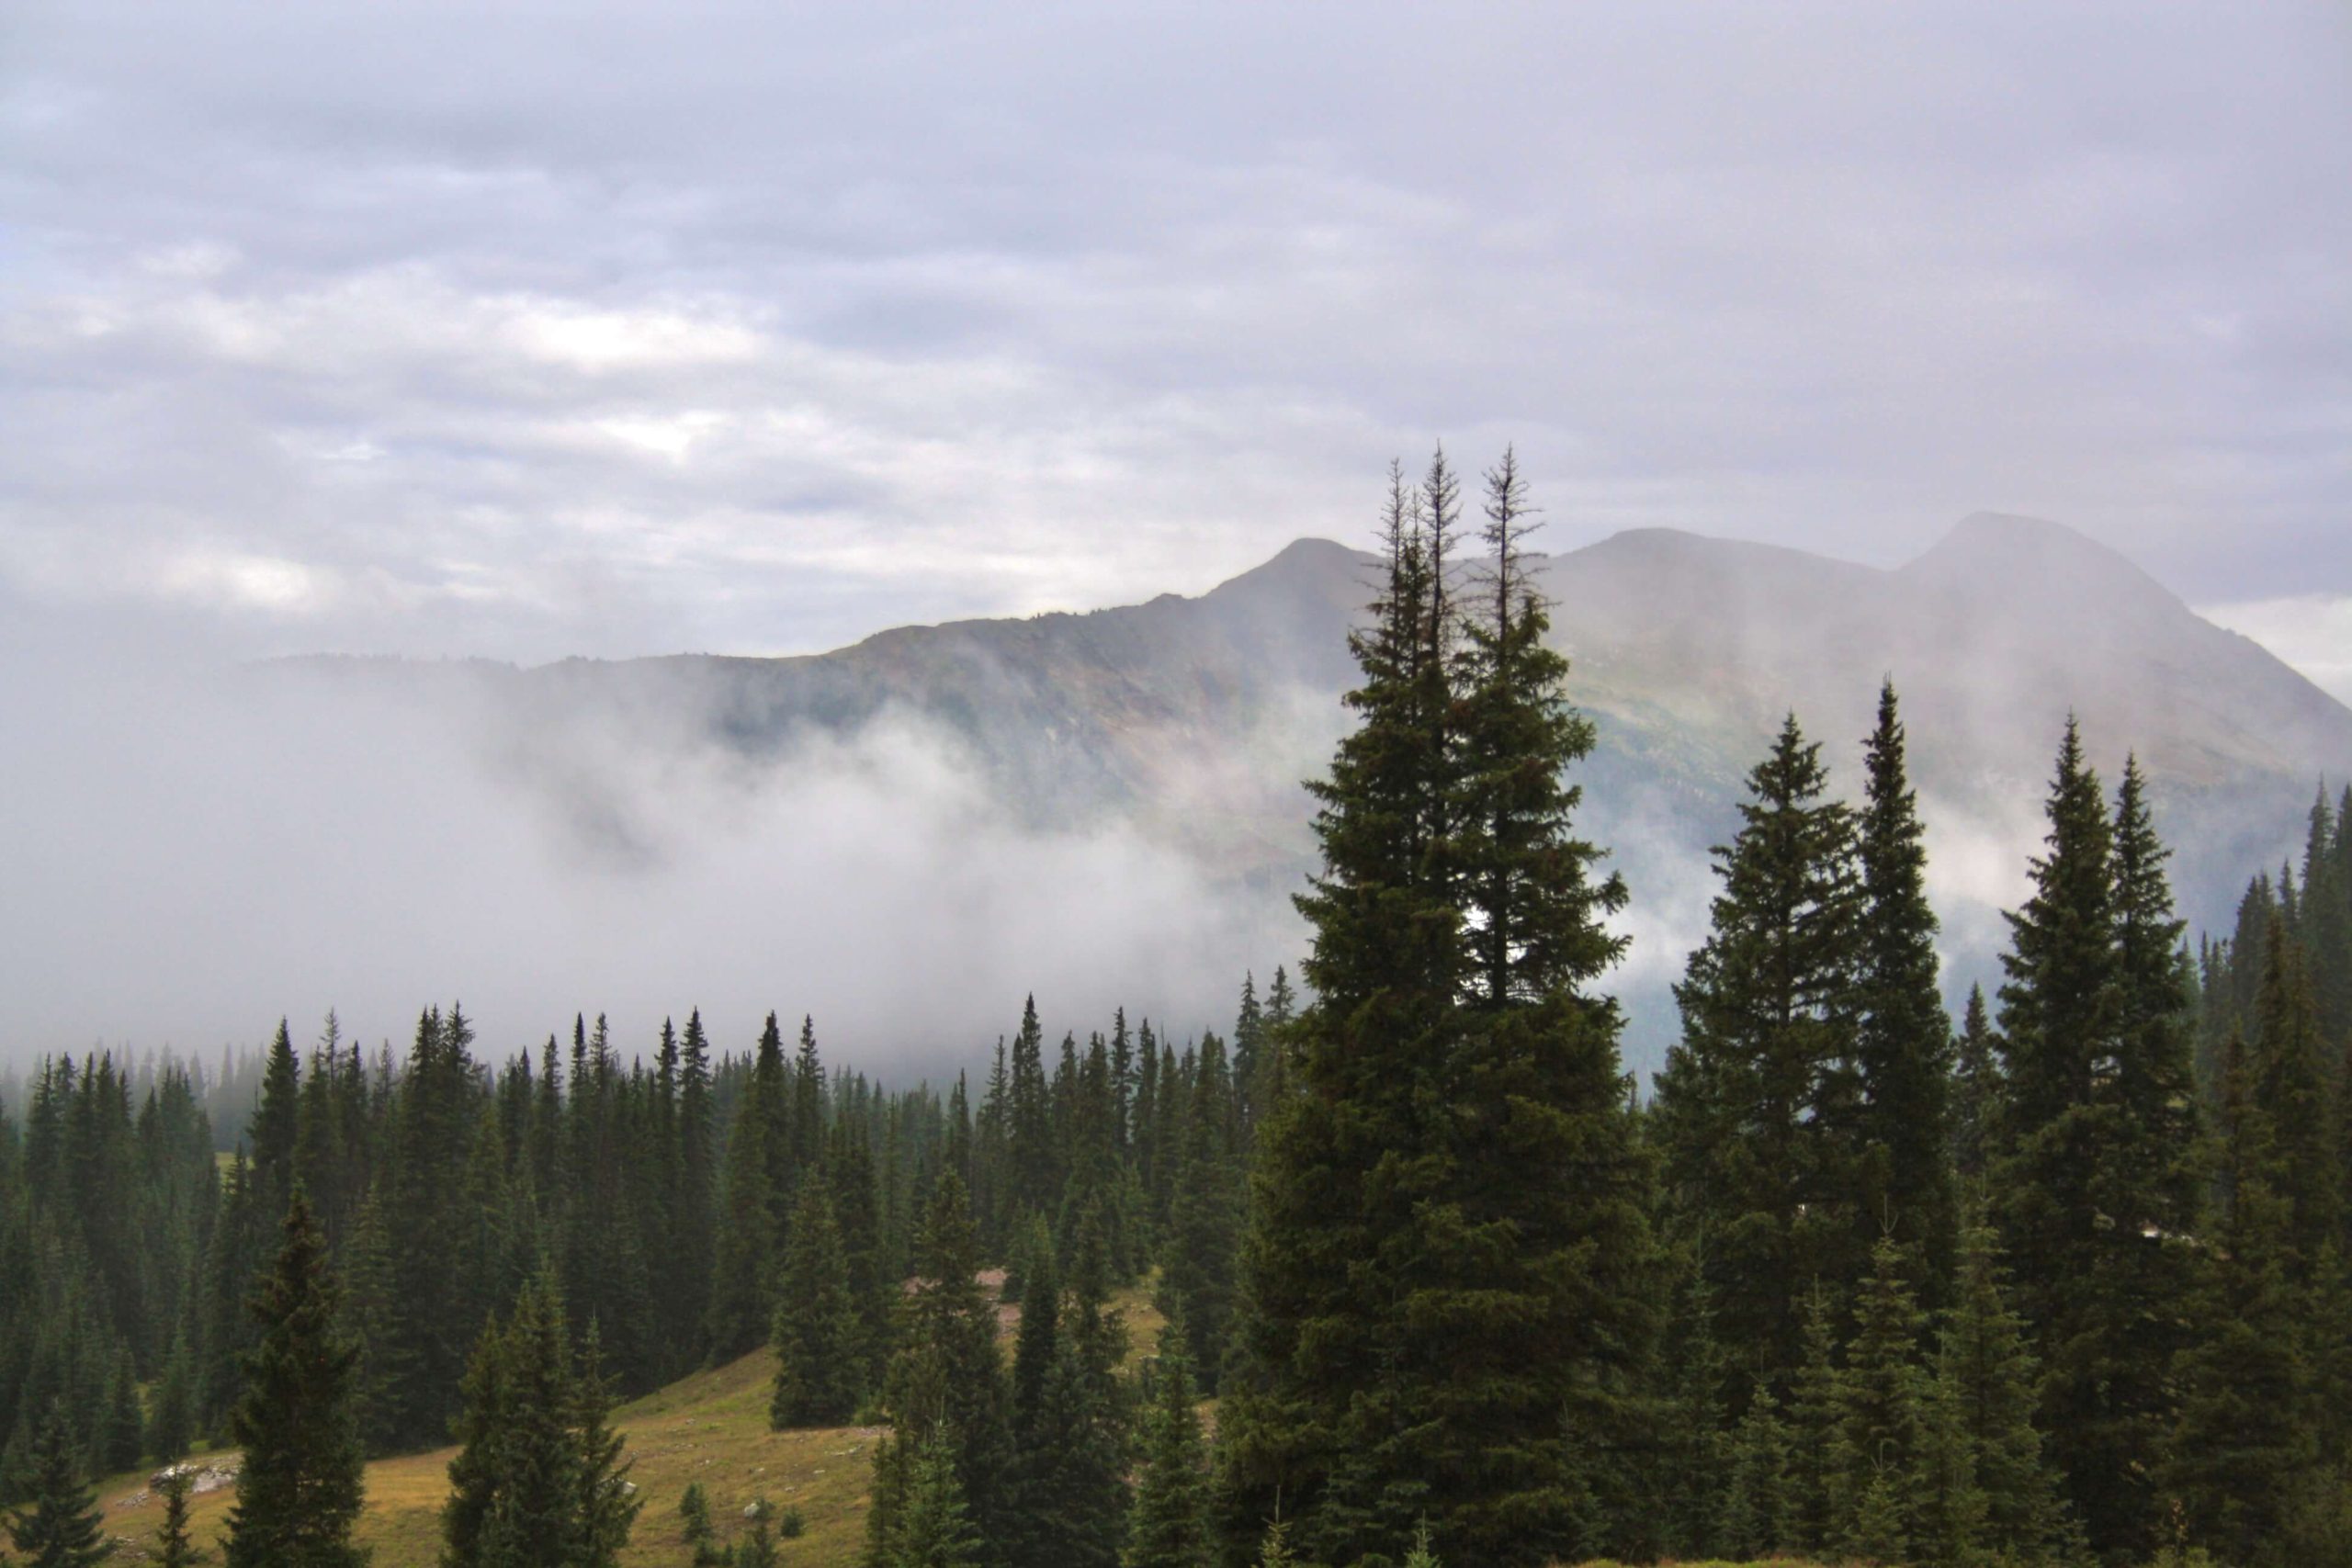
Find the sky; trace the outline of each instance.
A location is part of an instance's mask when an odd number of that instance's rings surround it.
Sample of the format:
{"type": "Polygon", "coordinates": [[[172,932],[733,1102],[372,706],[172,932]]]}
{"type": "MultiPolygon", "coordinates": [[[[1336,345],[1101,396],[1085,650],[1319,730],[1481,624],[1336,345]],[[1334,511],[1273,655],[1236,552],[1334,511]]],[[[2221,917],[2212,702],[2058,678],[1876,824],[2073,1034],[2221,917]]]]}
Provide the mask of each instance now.
{"type": "Polygon", "coordinates": [[[1094,605],[1207,588],[1303,535],[1363,538],[1387,458],[1444,438],[1475,464],[1515,441],[1562,548],[1640,525],[1765,539],[1891,566],[1979,508],[2056,517],[2120,547],[2177,591],[2352,692],[2352,12],[2341,5],[1735,6],[154,6],[18,0],[0,24],[0,612],[233,656],[319,649],[505,659],[819,650],[902,622],[1094,605]]]}
{"type": "Polygon", "coordinates": [[[0,1054],[106,1040],[209,1045],[339,1007],[363,1037],[396,1036],[424,1002],[461,998],[509,1044],[610,1001],[626,1040],[699,1000],[737,1042],[776,1005],[868,1050],[978,1049],[1038,987],[1052,1027],[1094,1027],[1116,1001],[1208,1024],[1240,969],[1295,957],[1296,937],[1224,908],[1198,872],[1133,835],[1012,831],[936,735],[882,734],[756,789],[661,725],[577,754],[390,698],[225,691],[204,672],[305,651],[506,660],[823,650],[899,624],[1095,606],[1208,589],[1305,535],[1367,540],[1388,460],[1442,441],[1473,468],[1514,442],[1558,551],[1634,526],[1674,526],[1894,566],[1979,509],[2053,517],[2096,536],[2352,702],[2352,8],[2335,4],[956,6],[12,3],[0,8],[0,754],[12,759],[0,826],[0,1054]],[[642,862],[600,862],[566,800],[621,800],[642,862]]]}

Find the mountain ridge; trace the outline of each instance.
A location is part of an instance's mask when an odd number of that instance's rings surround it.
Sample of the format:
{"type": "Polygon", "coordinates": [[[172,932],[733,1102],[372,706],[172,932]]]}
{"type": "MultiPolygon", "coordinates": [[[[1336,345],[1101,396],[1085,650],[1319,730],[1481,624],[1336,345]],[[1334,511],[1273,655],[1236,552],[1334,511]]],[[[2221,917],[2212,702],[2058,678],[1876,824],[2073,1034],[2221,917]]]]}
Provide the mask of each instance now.
{"type": "MultiPolygon", "coordinates": [[[[1582,769],[1587,831],[1615,849],[1635,893],[1636,987],[1652,999],[1704,928],[1709,849],[1735,832],[1745,777],[1785,714],[1795,712],[1831,763],[1834,789],[1858,795],[1860,750],[1883,677],[1900,692],[1944,906],[1952,983],[1992,976],[2002,908],[2018,897],[2060,729],[2078,716],[2093,760],[2110,776],[2128,750],[2141,759],[2191,923],[2218,927],[2247,876],[2291,845],[2316,784],[2352,774],[2352,712],[2251,640],[2211,625],[2123,556],[2058,523],[1980,512],[1899,567],[1877,568],[1781,547],[1662,529],[1631,530],[1531,564],[1553,607],[1554,642],[1569,657],[1568,698],[1595,719],[1599,743],[1582,769]]],[[[715,750],[756,779],[814,742],[848,740],[897,722],[941,738],[989,800],[1024,823],[1062,831],[1119,823],[1182,850],[1244,897],[1283,900],[1312,865],[1311,806],[1300,781],[1321,772],[1347,719],[1340,698],[1356,676],[1345,637],[1374,593],[1375,558],[1331,539],[1303,538],[1204,592],[1087,611],[893,627],[830,652],[774,659],[720,655],[465,668],[523,773],[544,774],[548,756],[594,758],[618,735],[633,744],[715,750]]],[[[597,788],[593,761],[556,765],[571,797],[597,788]]],[[[396,685],[413,666],[368,667],[396,685]]],[[[592,818],[626,810],[618,800],[588,807],[592,818]]]]}

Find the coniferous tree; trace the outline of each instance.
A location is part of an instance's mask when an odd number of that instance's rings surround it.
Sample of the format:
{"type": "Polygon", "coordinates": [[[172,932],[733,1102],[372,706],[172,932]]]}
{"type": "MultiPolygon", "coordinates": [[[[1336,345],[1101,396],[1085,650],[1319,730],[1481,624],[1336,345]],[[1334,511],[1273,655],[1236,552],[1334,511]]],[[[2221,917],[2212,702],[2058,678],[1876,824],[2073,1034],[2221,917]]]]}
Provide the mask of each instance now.
{"type": "Polygon", "coordinates": [[[156,1485],[164,1503],[164,1515],[158,1526],[156,1559],[160,1568],[195,1568],[209,1556],[195,1545],[189,1532],[188,1501],[193,1480],[186,1472],[175,1469],[165,1472],[156,1485]]]}
{"type": "Polygon", "coordinates": [[[244,1451],[224,1545],[226,1568],[361,1568],[368,1557],[350,1539],[363,1503],[364,1457],[356,1419],[354,1378],[357,1352],[340,1327],[336,1288],[306,1197],[297,1187],[282,1225],[283,1243],[251,1306],[262,1332],[245,1364],[245,1393],[233,1416],[232,1435],[244,1451]]]}
{"type": "Polygon", "coordinates": [[[1906,738],[1891,681],[1882,686],[1876,728],[1865,746],[1866,798],[1856,834],[1862,908],[1856,971],[1855,1054],[1859,1080],[1852,1134],[1859,1158],[1858,1217],[1866,1237],[1892,1235],[1908,1250],[1924,1301],[1939,1304],[1952,1262],[1958,1215],[1950,1164],[1951,1026],[1939,995],[1936,939],[1939,927],[1927,897],[1925,833],[1906,770],[1906,738]]]}
{"type": "Polygon", "coordinates": [[[1862,1283],[1854,1306],[1855,1331],[1833,1393],[1836,1415],[1828,1462],[1828,1500],[1834,1540],[1857,1559],[1878,1562],[1900,1561],[1915,1531],[1914,1503],[1924,1449],[1928,1385],[1917,1354],[1925,1319],[1905,1280],[1903,1251],[1892,1237],[1883,1237],[1873,1252],[1872,1272],[1862,1283]]]}
{"type": "Polygon", "coordinates": [[[1543,645],[1546,616],[1519,553],[1527,518],[1523,489],[1509,456],[1487,480],[1493,579],[1465,618],[1448,569],[1459,517],[1458,483],[1440,453],[1415,497],[1394,469],[1385,529],[1389,571],[1372,626],[1351,641],[1364,680],[1348,700],[1362,720],[1315,788],[1325,870],[1298,902],[1316,931],[1307,974],[1317,998],[1295,1031],[1295,1089],[1263,1126],[1244,1291],[1251,1311],[1225,1415],[1223,1517],[1237,1553],[1283,1500],[1311,1558],[1379,1561],[1425,1517],[1442,1547],[1486,1561],[1517,1563],[1605,1545],[1626,1513],[1636,1401],[1632,1385],[1648,1333],[1633,1278],[1648,1265],[1641,1168],[1617,1061],[1614,1005],[1586,991],[1619,951],[1600,922],[1623,890],[1593,871],[1600,851],[1574,833],[1577,793],[1560,775],[1590,748],[1591,727],[1564,702],[1565,662],[1543,645]]]}
{"type": "Polygon", "coordinates": [[[1170,1317],[1184,1324],[1193,1363],[1204,1369],[1202,1386],[1214,1393],[1224,1358],[1227,1334],[1234,1300],[1236,1257],[1243,1217],[1241,1154],[1230,1139],[1236,1122],[1223,1045],[1213,1033],[1203,1040],[1186,1113],[1170,1208],[1159,1295],[1170,1317]]]}
{"type": "Polygon", "coordinates": [[[989,1561],[966,1500],[956,1451],[943,1432],[923,1442],[914,1454],[903,1516],[888,1561],[888,1568],[980,1568],[989,1561]]]}
{"type": "Polygon", "coordinates": [[[2292,1280],[2291,1208],[2268,1184],[2275,1159],[2272,1126],[2259,1099],[2256,1071],[2234,1038],[2223,1069],[2222,1117],[2228,1212],[2204,1282],[2206,1334],[2179,1355],[2182,1407],[2162,1478],[2165,1492],[2179,1504],[2194,1539],[2245,1568],[2264,1568],[2303,1561],[2291,1551],[2286,1526],[2291,1498],[2317,1463],[2312,1370],[2305,1355],[2308,1303],[2292,1280]]]}
{"type": "Polygon", "coordinates": [[[1854,863],[1853,813],[1824,796],[1826,780],[1818,745],[1806,743],[1792,715],[1749,780],[1740,834],[1716,854],[1724,889],[1713,904],[1712,931],[1676,989],[1685,1025],[1657,1084],[1657,1123],[1674,1225],[1697,1247],[1722,1342],[1736,1368],[1735,1412],[1756,1386],[1786,1379],[1801,1359],[1804,1306],[1816,1280],[1840,1292],[1860,1277],[1853,1128],[1860,1089],[1852,1064],[1861,892],[1854,863]]]}
{"type": "Polygon", "coordinates": [[[1939,1390],[1966,1440],[1971,1482],[1984,1500],[1980,1543],[2023,1564],[2044,1561],[2064,1539],[2054,1481],[2034,1418],[2040,1370],[2026,1342],[2024,1324],[2009,1304],[1995,1233],[1980,1213],[1962,1228],[1952,1303],[1939,1337],[1937,1374],[1939,1390]]]}
{"type": "Polygon", "coordinates": [[[142,1451],[145,1422],[130,1351],[126,1346],[118,1350],[98,1444],[98,1458],[104,1472],[125,1472],[137,1467],[142,1451]]]}
{"type": "Polygon", "coordinates": [[[1958,1039],[1952,1087],[1951,1161],[1956,1176],[1964,1183],[1980,1183],[1987,1172],[1991,1143],[2000,1114],[2000,1043],[1993,1030],[1981,986],[1972,986],[1958,1039]]]}
{"type": "Polygon", "coordinates": [[[709,1316],[709,1297],[714,1268],[716,1203],[711,1086],[707,1039],[697,1009],[691,1011],[681,1037],[677,1119],[676,1123],[678,1190],[674,1222],[675,1268],[669,1271],[674,1301],[673,1320],[684,1341],[682,1360],[689,1364],[701,1359],[709,1316]]]}
{"type": "Polygon", "coordinates": [[[146,1427],[145,1448],[160,1464],[170,1466],[187,1454],[194,1438],[193,1357],[184,1334],[175,1336],[156,1388],[146,1427]]]}
{"type": "Polygon", "coordinates": [[[2047,852],[2032,863],[2033,895],[2010,919],[2012,949],[2004,958],[2005,1095],[1991,1189],[1997,1219],[2017,1274],[2018,1303],[2044,1359],[2042,1413],[2052,1460],[2094,1550],[2110,1557],[2151,1549],[2158,1519],[2152,1481],[2177,1414],[2168,1361],[2182,1338],[2185,1235],[2194,1220],[2194,1124],[2176,934],[2156,843],[2135,783],[2112,820],[2070,719],[2049,798],[2047,852]]]}
{"type": "Polygon", "coordinates": [[[709,1298],[708,1337],[713,1359],[723,1361],[740,1356],[757,1345],[771,1326],[772,1248],[777,1231],[775,1174],[784,1165],[778,1125],[784,1107],[771,1104],[784,1093],[781,1038],[774,1013],[767,1017],[752,1073],[745,1084],[726,1143],[722,1223],[718,1230],[714,1280],[709,1298]]]}
{"type": "Polygon", "coordinates": [[[83,1462],[63,1405],[53,1404],[42,1418],[30,1456],[29,1501],[7,1520],[8,1536],[17,1552],[28,1553],[24,1568],[88,1568],[111,1553],[111,1544],[104,1538],[101,1509],[84,1478],[83,1462]]]}
{"type": "Polygon", "coordinates": [[[773,1343],[778,1359],[770,1408],[770,1425],[778,1429],[837,1426],[849,1420],[863,1392],[863,1355],[846,1264],[830,1196],[822,1180],[805,1181],[795,1208],[780,1284],[773,1343]]]}
{"type": "Polygon", "coordinates": [[[628,1477],[633,1462],[626,1460],[624,1437],[608,1424],[612,1397],[603,1364],[598,1325],[590,1323],[573,1384],[570,1416],[574,1430],[582,1515],[581,1545],[576,1568],[617,1568],[642,1503],[628,1477]]]}
{"type": "Polygon", "coordinates": [[[1122,1560],[1126,1568],[1208,1568],[1205,1456],[1193,1383],[1179,1324],[1171,1322],[1163,1336],[1161,1350],[1153,1372],[1152,1401],[1145,1421],[1142,1464],[1136,1486],[1128,1543],[1122,1560]]]}
{"type": "Polygon", "coordinates": [[[924,1447],[938,1437],[949,1446],[965,1506],[982,1540],[992,1543],[1006,1535],[1006,1483],[1012,1455],[1006,1381],[995,1343],[996,1315],[977,1280],[978,1241],[962,1183],[951,1173],[942,1173],[934,1184],[924,1222],[915,1276],[904,1303],[900,1345],[887,1384],[886,1402],[895,1432],[876,1447],[874,1502],[869,1520],[869,1565],[894,1562],[924,1447]]]}

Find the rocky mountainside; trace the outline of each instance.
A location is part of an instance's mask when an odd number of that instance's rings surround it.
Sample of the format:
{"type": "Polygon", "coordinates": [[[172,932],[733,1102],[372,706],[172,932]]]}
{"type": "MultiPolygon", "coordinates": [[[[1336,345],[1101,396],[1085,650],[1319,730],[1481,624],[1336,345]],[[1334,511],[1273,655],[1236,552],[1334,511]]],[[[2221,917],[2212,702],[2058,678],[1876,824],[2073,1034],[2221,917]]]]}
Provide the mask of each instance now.
{"type": "MultiPolygon", "coordinates": [[[[1707,848],[1731,830],[1744,775],[1788,711],[1825,742],[1842,786],[1858,785],[1860,746],[1883,675],[1903,694],[1956,981],[1990,976],[2002,933],[1997,909],[2018,897],[2052,754],[2070,711],[2110,778],[2129,749],[2150,773],[2184,910],[2195,923],[2221,922],[2247,874],[2292,843],[2316,784],[2352,773],[2352,713],[2248,639],[2209,624],[2122,557],[2055,523],[1978,513],[1908,565],[1887,571],[1785,549],[1659,530],[1632,531],[1543,562],[1558,645],[1571,657],[1573,698],[1597,719],[1600,741],[1585,779],[1589,824],[1615,850],[1634,888],[1636,953],[1623,979],[1652,1044],[1672,1023],[1663,987],[1705,928],[1707,848]]],[[[1310,862],[1302,776],[1321,767],[1344,720],[1338,698],[1353,673],[1344,637],[1370,593],[1372,558],[1329,541],[1303,540],[1209,593],[1093,612],[894,629],[828,655],[785,659],[695,657],[467,670],[510,734],[532,737],[518,768],[563,770],[567,799],[594,799],[594,758],[616,744],[715,749],[752,775],[792,766],[802,747],[899,722],[944,734],[991,797],[1026,821],[1064,827],[1113,820],[1182,847],[1241,897],[1279,902],[1310,862]]],[[[369,665],[369,678],[406,685],[418,667],[369,665]]]]}

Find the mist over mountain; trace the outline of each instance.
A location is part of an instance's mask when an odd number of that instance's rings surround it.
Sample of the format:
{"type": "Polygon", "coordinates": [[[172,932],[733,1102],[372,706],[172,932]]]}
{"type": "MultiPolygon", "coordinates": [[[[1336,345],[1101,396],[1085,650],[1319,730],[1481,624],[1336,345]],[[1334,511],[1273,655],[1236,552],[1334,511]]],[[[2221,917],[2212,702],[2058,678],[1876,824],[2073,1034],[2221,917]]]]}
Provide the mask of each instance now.
{"type": "MultiPolygon", "coordinates": [[[[233,959],[196,964],[206,979],[242,975],[247,1013],[333,1003],[375,1015],[456,993],[508,1032],[545,1032],[578,1006],[612,1008],[625,1039],[697,1002],[740,1035],[766,1006],[815,1012],[843,1041],[887,1062],[936,1067],[992,1040],[1034,986],[1056,1027],[1085,1027],[1121,1001],[1184,1031],[1222,1026],[1242,970],[1295,962],[1301,935],[1287,898],[1313,863],[1304,778],[1322,769],[1343,723],[1347,632],[1371,592],[1371,557],[1311,538],[1207,593],[1092,612],[896,628],[827,655],[774,660],[697,655],[537,667],[311,658],[248,670],[229,727],[282,797],[236,834],[292,886],[349,889],[273,935],[230,937],[233,959]],[[345,755],[334,734],[371,737],[364,755],[345,755]]],[[[2249,871],[2288,851],[2318,781],[2352,773],[2352,713],[2249,640],[2210,625],[2123,558],[2054,523],[1980,513],[1896,570],[1661,529],[1634,530],[1541,563],[1575,699],[1598,723],[1583,818],[1632,884],[1632,953],[1614,980],[1630,1013],[1629,1061],[1651,1067],[1677,1025],[1668,986],[1702,934],[1714,886],[1706,855],[1733,830],[1744,776],[1788,711],[1825,744],[1839,788],[1858,793],[1860,748],[1882,674],[1898,684],[1930,840],[1951,988],[1996,977],[2004,909],[2021,899],[2052,753],[2069,711],[2110,778],[2132,749],[2150,773],[2181,907],[2194,925],[2222,922],[2249,871]]],[[[219,842],[200,795],[154,861],[166,882],[187,866],[187,842],[219,842]]],[[[119,1030],[92,996],[88,1029],[119,1030]]],[[[169,1027],[141,1006],[136,1028],[169,1027]]]]}

